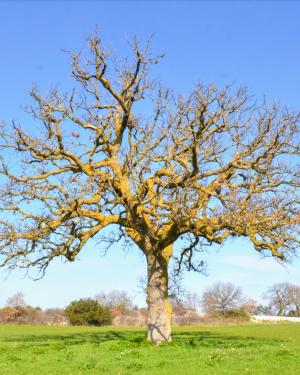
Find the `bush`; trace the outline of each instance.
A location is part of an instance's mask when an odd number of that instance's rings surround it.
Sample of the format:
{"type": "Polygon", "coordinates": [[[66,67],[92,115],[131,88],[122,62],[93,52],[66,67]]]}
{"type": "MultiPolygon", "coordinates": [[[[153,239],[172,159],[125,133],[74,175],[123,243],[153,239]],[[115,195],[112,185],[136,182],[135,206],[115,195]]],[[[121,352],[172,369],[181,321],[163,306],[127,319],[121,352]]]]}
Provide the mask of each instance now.
{"type": "Polygon", "coordinates": [[[6,307],[0,309],[0,323],[19,323],[24,314],[24,309],[22,308],[15,308],[10,306],[6,306],[6,307]]]}
{"type": "Polygon", "coordinates": [[[227,311],[224,313],[224,317],[229,318],[239,318],[247,320],[251,319],[250,318],[249,313],[243,308],[235,308],[237,309],[232,309],[227,311]]]}
{"type": "Polygon", "coordinates": [[[19,306],[15,307],[9,306],[0,309],[0,323],[4,323],[25,324],[44,324],[44,318],[42,310],[38,307],[36,308],[29,306],[23,307],[19,306]]]}
{"type": "Polygon", "coordinates": [[[81,299],[70,303],[65,310],[65,314],[71,325],[87,325],[100,326],[107,325],[111,324],[112,320],[111,311],[107,308],[102,306],[95,300],[89,298],[87,299],[81,299]]]}
{"type": "Polygon", "coordinates": [[[46,324],[51,325],[67,325],[68,322],[65,316],[65,312],[64,309],[56,308],[50,308],[44,311],[44,319],[46,324]]]}

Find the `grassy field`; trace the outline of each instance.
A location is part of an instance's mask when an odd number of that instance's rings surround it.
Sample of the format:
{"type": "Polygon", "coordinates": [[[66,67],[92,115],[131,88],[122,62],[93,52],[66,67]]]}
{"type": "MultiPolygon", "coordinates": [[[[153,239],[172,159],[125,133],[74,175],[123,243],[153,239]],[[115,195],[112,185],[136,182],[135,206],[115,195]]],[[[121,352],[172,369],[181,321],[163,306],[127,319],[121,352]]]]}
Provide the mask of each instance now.
{"type": "Polygon", "coordinates": [[[174,327],[172,344],[156,347],[144,341],[145,329],[111,327],[105,328],[31,326],[19,325],[0,325],[0,374],[7,375],[40,375],[49,374],[53,375],[106,374],[114,375],[137,374],[161,375],[174,374],[198,375],[205,374],[242,374],[295,375],[300,374],[300,325],[292,324],[250,325],[174,327]]]}

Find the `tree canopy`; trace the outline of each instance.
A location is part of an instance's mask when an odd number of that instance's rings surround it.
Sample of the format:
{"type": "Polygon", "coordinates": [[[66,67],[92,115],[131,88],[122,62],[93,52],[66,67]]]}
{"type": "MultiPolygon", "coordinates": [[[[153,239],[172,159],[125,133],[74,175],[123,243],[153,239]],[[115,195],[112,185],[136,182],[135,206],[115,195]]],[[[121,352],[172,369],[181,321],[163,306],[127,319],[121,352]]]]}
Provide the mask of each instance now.
{"type": "Polygon", "coordinates": [[[2,184],[0,198],[1,215],[0,228],[0,254],[1,264],[10,268],[38,266],[42,272],[55,257],[63,257],[72,262],[86,243],[108,225],[116,224],[121,232],[110,241],[126,238],[133,242],[146,256],[148,267],[148,297],[151,338],[158,341],[170,338],[170,328],[164,333],[162,327],[169,324],[170,306],[167,301],[168,293],[168,264],[171,257],[176,258],[178,273],[184,266],[189,270],[200,270],[202,264],[193,261],[198,249],[213,243],[222,244],[228,237],[247,237],[257,252],[284,260],[289,259],[299,246],[299,187],[300,183],[299,160],[299,113],[275,104],[259,103],[250,98],[244,88],[236,89],[230,85],[220,89],[213,85],[198,84],[189,95],[177,95],[152,78],[149,71],[161,58],[152,55],[149,43],[142,47],[134,39],[131,58],[118,62],[106,51],[98,35],[88,38],[88,51],[86,55],[70,52],[74,88],[68,93],[55,89],[43,96],[35,86],[31,91],[33,106],[28,109],[35,120],[29,129],[14,122],[12,128],[4,127],[1,133],[1,164],[2,184]],[[180,239],[185,240],[178,253],[173,254],[173,244],[180,239]]]}

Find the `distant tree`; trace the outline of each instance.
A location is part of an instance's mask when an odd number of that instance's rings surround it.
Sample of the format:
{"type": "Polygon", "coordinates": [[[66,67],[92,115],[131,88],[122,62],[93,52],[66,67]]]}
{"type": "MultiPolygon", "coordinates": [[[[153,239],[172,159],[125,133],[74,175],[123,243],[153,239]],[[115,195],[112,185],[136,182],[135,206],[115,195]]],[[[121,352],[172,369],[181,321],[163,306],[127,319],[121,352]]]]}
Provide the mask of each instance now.
{"type": "Polygon", "coordinates": [[[24,308],[26,305],[24,294],[20,292],[17,293],[7,299],[6,306],[12,307],[15,308],[24,308]]]}
{"type": "Polygon", "coordinates": [[[176,295],[171,295],[170,302],[172,306],[172,323],[175,325],[184,325],[199,324],[202,317],[198,314],[197,310],[200,306],[200,300],[199,296],[195,293],[185,290],[182,294],[176,295]]]}
{"type": "Polygon", "coordinates": [[[271,311],[275,314],[279,316],[288,316],[286,315],[300,316],[300,286],[296,285],[286,282],[278,283],[270,287],[264,295],[264,298],[268,300],[268,304],[271,311]]]}
{"type": "Polygon", "coordinates": [[[196,293],[189,291],[185,291],[183,294],[178,297],[176,296],[170,299],[171,305],[172,303],[173,310],[181,310],[179,309],[187,310],[191,310],[195,311],[200,307],[201,303],[200,298],[196,293]]]}
{"type": "Polygon", "coordinates": [[[253,315],[257,313],[258,305],[257,301],[253,299],[249,298],[243,302],[242,307],[249,315],[253,315]]]}
{"type": "Polygon", "coordinates": [[[0,310],[0,321],[8,323],[21,323],[36,324],[40,324],[44,323],[44,318],[42,309],[39,307],[33,307],[26,304],[25,299],[23,293],[19,292],[8,298],[6,303],[6,307],[0,310]]]}
{"type": "Polygon", "coordinates": [[[6,306],[6,307],[0,309],[0,322],[3,323],[19,323],[19,321],[23,316],[24,310],[19,308],[15,308],[10,306],[6,306]]]}
{"type": "Polygon", "coordinates": [[[225,315],[234,310],[241,308],[244,300],[241,288],[236,286],[231,283],[217,282],[205,290],[202,296],[201,303],[203,310],[208,313],[215,313],[225,315]]]}
{"type": "Polygon", "coordinates": [[[81,299],[70,303],[65,310],[65,314],[71,325],[89,325],[100,326],[107,325],[111,324],[112,320],[111,313],[109,309],[100,305],[97,301],[89,298],[87,299],[81,299]]]}
{"type": "Polygon", "coordinates": [[[182,301],[184,306],[188,309],[196,311],[200,306],[200,298],[198,294],[194,292],[188,291],[187,291],[184,296],[184,297],[182,301]]]}
{"type": "Polygon", "coordinates": [[[133,310],[135,307],[131,296],[125,291],[114,290],[108,293],[102,292],[101,292],[95,296],[95,298],[99,303],[102,306],[104,306],[110,309],[118,309],[120,312],[133,310]]]}
{"type": "Polygon", "coordinates": [[[292,298],[291,309],[289,313],[290,316],[295,316],[300,317],[300,286],[298,285],[294,285],[293,289],[292,298]]]}
{"type": "Polygon", "coordinates": [[[260,303],[257,307],[256,311],[256,315],[264,315],[266,316],[273,315],[273,312],[270,306],[261,304],[260,303]]]}
{"type": "Polygon", "coordinates": [[[214,85],[199,84],[187,95],[173,93],[149,75],[151,69],[161,58],[152,55],[149,44],[142,48],[136,40],[132,43],[132,59],[125,58],[121,64],[107,52],[99,37],[95,35],[89,38],[87,56],[77,53],[70,53],[75,88],[68,93],[55,89],[45,96],[34,86],[31,93],[34,103],[29,110],[36,121],[29,127],[23,127],[14,121],[12,129],[4,128],[1,134],[1,160],[0,169],[2,185],[0,190],[0,265],[12,268],[38,267],[43,273],[51,261],[59,256],[73,262],[87,242],[102,232],[108,226],[114,226],[119,230],[107,240],[109,244],[122,239],[133,244],[144,254],[147,265],[148,338],[156,343],[171,340],[171,306],[168,300],[169,264],[171,259],[175,260],[178,273],[183,269],[201,271],[204,265],[198,254],[211,244],[222,244],[229,238],[247,237],[257,252],[270,255],[284,261],[294,255],[299,246],[299,189],[300,183],[299,160],[300,148],[299,135],[300,113],[282,107],[252,100],[244,88],[236,89],[229,85],[219,89],[214,85]],[[177,241],[179,245],[175,253],[173,244],[177,241]]]}
{"type": "Polygon", "coordinates": [[[33,307],[28,305],[24,308],[23,309],[23,313],[22,318],[19,319],[20,324],[21,323],[28,324],[44,324],[45,322],[44,318],[44,314],[41,308],[39,307],[33,307]]]}
{"type": "Polygon", "coordinates": [[[53,325],[65,325],[67,322],[64,309],[56,308],[49,308],[44,311],[45,322],[48,324],[53,325]]]}
{"type": "Polygon", "coordinates": [[[94,297],[99,303],[100,305],[110,309],[112,316],[113,324],[120,325],[132,325],[131,321],[134,321],[137,311],[136,313],[137,308],[134,304],[131,296],[125,291],[114,290],[108,293],[101,292],[94,297]]]}

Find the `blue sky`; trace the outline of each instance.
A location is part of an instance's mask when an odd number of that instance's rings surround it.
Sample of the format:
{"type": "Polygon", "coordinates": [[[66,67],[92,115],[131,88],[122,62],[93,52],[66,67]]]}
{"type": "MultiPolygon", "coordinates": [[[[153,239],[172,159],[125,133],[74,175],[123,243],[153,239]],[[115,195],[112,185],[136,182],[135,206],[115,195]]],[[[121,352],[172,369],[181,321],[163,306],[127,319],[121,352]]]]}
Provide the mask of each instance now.
{"type": "MultiPolygon", "coordinates": [[[[121,57],[129,51],[126,41],[136,34],[140,39],[145,40],[154,33],[153,50],[158,53],[165,52],[165,58],[155,69],[153,74],[176,91],[187,92],[199,81],[221,85],[230,82],[248,86],[250,93],[261,99],[263,95],[272,100],[279,100],[284,105],[299,109],[299,92],[300,82],[299,65],[300,57],[299,30],[300,3],[284,1],[236,1],[232,2],[220,1],[183,1],[179,2],[165,1],[140,2],[120,1],[94,1],[10,2],[0,1],[0,118],[8,122],[13,118],[30,127],[31,121],[22,111],[22,106],[30,103],[28,92],[34,81],[45,91],[57,84],[62,88],[69,88],[71,84],[68,58],[60,49],[78,50],[84,47],[86,37],[98,26],[104,42],[109,48],[121,57]]],[[[132,293],[137,304],[144,305],[144,297],[137,287],[139,277],[145,276],[145,261],[137,249],[126,253],[117,245],[105,257],[101,257],[101,247],[91,244],[85,248],[77,262],[70,264],[56,263],[50,266],[44,279],[34,282],[17,271],[8,276],[4,271],[0,271],[0,306],[4,304],[7,298],[18,291],[23,292],[28,303],[43,307],[64,306],[75,298],[92,296],[101,290],[125,289],[132,293]]],[[[204,256],[208,263],[208,277],[188,273],[185,277],[185,287],[200,294],[206,286],[217,280],[231,281],[241,286],[246,294],[257,299],[268,286],[276,282],[287,281],[300,284],[299,260],[295,260],[293,264],[283,267],[271,259],[261,259],[246,240],[227,242],[221,249],[213,248],[204,256]]]]}

